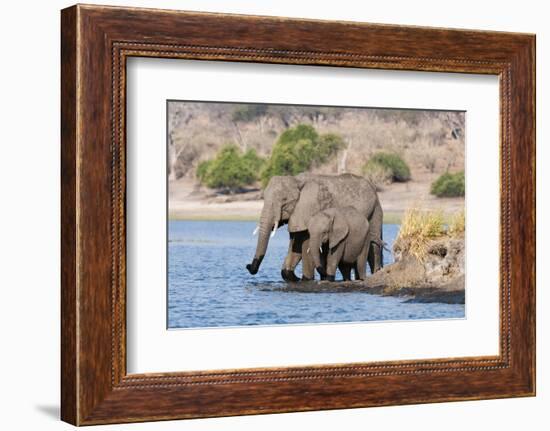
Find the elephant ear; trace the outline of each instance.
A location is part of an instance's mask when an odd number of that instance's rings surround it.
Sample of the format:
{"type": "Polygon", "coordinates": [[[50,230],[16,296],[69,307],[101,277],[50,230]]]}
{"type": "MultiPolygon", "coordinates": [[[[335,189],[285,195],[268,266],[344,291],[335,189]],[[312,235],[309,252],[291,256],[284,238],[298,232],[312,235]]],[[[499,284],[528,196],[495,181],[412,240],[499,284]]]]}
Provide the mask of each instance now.
{"type": "Polygon", "coordinates": [[[347,223],[344,217],[340,214],[336,213],[333,218],[332,224],[329,230],[329,248],[332,249],[338,245],[342,241],[346,238],[349,232],[349,228],[347,223]]]}
{"type": "Polygon", "coordinates": [[[285,190],[286,194],[283,200],[283,204],[286,206],[286,210],[292,214],[300,197],[300,189],[298,188],[298,184],[291,176],[292,182],[288,184],[285,190]]]}
{"type": "Polygon", "coordinates": [[[311,217],[322,209],[318,200],[319,186],[317,182],[312,181],[308,181],[301,190],[299,198],[289,219],[288,226],[288,232],[298,232],[307,230],[307,225],[311,217]]]}
{"type": "Polygon", "coordinates": [[[269,189],[269,193],[264,192],[264,205],[269,202],[271,206],[273,216],[275,220],[288,219],[288,216],[284,217],[286,213],[292,213],[295,205],[299,198],[300,192],[296,180],[291,176],[273,176],[268,184],[269,189]]]}

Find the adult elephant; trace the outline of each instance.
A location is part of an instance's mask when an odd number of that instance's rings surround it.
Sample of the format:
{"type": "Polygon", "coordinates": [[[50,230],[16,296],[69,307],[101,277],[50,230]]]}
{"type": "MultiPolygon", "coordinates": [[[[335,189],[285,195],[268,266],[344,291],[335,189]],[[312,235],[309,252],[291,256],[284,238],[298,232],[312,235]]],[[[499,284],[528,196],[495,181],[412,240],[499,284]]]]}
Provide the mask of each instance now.
{"type": "Polygon", "coordinates": [[[303,257],[303,279],[314,279],[314,268],[312,260],[307,251],[309,247],[309,235],[307,229],[307,222],[315,214],[327,208],[352,206],[365,216],[370,223],[369,234],[369,253],[368,260],[371,272],[375,272],[382,267],[382,230],[383,214],[374,184],[365,178],[349,174],[336,176],[303,174],[296,176],[273,176],[264,192],[264,204],[260,218],[258,240],[254,258],[247,268],[251,274],[256,274],[265,255],[270,237],[270,232],[287,223],[290,236],[289,248],[280,273],[285,281],[299,281],[293,271],[303,257]]]}

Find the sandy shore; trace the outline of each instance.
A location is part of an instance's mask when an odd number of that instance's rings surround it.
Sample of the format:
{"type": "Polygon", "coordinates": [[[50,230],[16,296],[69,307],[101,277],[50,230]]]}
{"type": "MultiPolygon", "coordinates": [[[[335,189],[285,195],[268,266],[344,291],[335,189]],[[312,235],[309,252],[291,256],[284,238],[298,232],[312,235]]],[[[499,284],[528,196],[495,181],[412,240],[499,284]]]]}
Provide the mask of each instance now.
{"type": "MultiPolygon", "coordinates": [[[[236,195],[218,195],[209,190],[199,187],[191,180],[184,178],[169,183],[169,218],[177,220],[258,220],[263,204],[260,191],[254,190],[236,195]]],[[[407,183],[394,183],[379,193],[379,197],[384,211],[384,218],[386,223],[398,223],[405,209],[415,206],[427,209],[441,209],[447,214],[452,214],[464,209],[464,200],[460,198],[437,198],[429,193],[431,181],[411,181],[407,183]]]]}

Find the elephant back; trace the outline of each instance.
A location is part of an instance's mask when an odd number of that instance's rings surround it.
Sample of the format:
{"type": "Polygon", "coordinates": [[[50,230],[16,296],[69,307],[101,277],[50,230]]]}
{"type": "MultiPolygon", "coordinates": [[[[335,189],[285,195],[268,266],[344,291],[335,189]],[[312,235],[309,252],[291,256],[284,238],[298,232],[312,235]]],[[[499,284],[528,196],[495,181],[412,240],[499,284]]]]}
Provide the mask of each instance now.
{"type": "Polygon", "coordinates": [[[368,218],[372,212],[378,199],[376,191],[372,184],[364,178],[349,174],[337,176],[318,176],[307,180],[301,189],[300,196],[293,213],[290,218],[288,224],[289,232],[296,232],[306,230],[308,221],[313,215],[325,209],[333,207],[353,207],[368,218]]]}

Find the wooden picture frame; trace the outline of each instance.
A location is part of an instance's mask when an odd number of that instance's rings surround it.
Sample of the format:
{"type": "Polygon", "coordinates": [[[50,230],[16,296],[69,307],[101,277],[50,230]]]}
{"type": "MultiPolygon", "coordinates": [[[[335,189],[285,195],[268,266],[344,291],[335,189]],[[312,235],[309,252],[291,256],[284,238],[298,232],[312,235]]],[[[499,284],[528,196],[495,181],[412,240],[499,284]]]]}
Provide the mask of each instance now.
{"type": "Polygon", "coordinates": [[[232,15],[79,5],[61,11],[62,144],[61,149],[62,232],[61,419],[79,425],[361,407],[526,396],[535,395],[535,35],[523,34],[232,15]],[[500,221],[500,355],[492,357],[469,357],[280,368],[146,374],[126,374],[125,193],[125,135],[126,59],[133,56],[308,65],[325,65],[360,68],[493,74],[500,77],[501,216],[500,221]]]}

